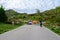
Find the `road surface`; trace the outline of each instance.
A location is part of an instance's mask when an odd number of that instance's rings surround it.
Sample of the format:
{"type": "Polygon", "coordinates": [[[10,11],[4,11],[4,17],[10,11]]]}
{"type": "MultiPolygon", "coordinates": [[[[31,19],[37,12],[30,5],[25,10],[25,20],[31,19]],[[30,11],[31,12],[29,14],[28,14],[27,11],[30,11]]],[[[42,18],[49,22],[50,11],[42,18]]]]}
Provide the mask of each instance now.
{"type": "Polygon", "coordinates": [[[44,27],[41,28],[40,26],[36,25],[26,25],[22,26],[18,28],[13,30],[0,35],[0,40],[60,40],[60,36],[57,35],[48,29],[44,27]]]}

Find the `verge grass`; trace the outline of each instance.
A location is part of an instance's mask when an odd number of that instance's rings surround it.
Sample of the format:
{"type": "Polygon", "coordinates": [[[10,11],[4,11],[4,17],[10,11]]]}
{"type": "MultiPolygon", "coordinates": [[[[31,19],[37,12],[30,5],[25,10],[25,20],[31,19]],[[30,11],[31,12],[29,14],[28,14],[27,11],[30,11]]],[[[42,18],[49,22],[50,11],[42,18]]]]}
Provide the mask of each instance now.
{"type": "Polygon", "coordinates": [[[53,25],[50,23],[46,23],[48,24],[44,26],[46,27],[57,34],[60,35],[60,27],[53,25]]]}
{"type": "Polygon", "coordinates": [[[25,23],[21,22],[20,24],[16,25],[9,24],[1,23],[0,24],[0,34],[1,34],[8,31],[12,30],[21,26],[25,23]]]}

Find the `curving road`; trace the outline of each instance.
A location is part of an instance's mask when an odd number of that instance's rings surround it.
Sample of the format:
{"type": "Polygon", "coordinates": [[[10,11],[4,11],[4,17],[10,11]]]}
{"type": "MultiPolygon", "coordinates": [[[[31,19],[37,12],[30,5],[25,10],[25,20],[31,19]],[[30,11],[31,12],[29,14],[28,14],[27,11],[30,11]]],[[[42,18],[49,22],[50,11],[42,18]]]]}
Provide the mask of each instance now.
{"type": "Polygon", "coordinates": [[[40,26],[36,25],[25,25],[23,26],[13,30],[0,35],[0,40],[60,40],[60,36],[59,36],[48,29],[44,27],[41,28],[40,26]]]}

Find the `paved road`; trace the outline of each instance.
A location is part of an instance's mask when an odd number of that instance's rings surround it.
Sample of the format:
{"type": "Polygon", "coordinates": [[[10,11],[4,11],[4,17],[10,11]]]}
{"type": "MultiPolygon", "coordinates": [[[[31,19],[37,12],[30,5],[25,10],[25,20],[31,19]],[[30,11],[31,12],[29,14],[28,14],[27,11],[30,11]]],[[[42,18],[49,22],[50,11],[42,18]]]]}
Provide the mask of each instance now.
{"type": "Polygon", "coordinates": [[[47,29],[48,28],[42,27],[42,28],[37,25],[25,25],[23,26],[13,30],[0,35],[0,40],[60,40],[60,36],[58,36],[54,33],[47,29]]]}

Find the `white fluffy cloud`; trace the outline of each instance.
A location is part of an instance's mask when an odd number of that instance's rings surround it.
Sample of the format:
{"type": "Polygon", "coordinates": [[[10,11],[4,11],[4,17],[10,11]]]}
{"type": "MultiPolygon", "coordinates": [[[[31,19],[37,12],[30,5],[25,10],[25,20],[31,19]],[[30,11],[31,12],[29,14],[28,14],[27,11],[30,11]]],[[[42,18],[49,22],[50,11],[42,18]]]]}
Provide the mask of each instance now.
{"type": "Polygon", "coordinates": [[[55,7],[60,5],[59,3],[60,1],[58,0],[0,0],[0,4],[2,4],[5,8],[6,9],[15,9],[17,11],[30,13],[35,12],[35,9],[40,9],[42,11],[49,9],[55,8],[55,7]]]}

